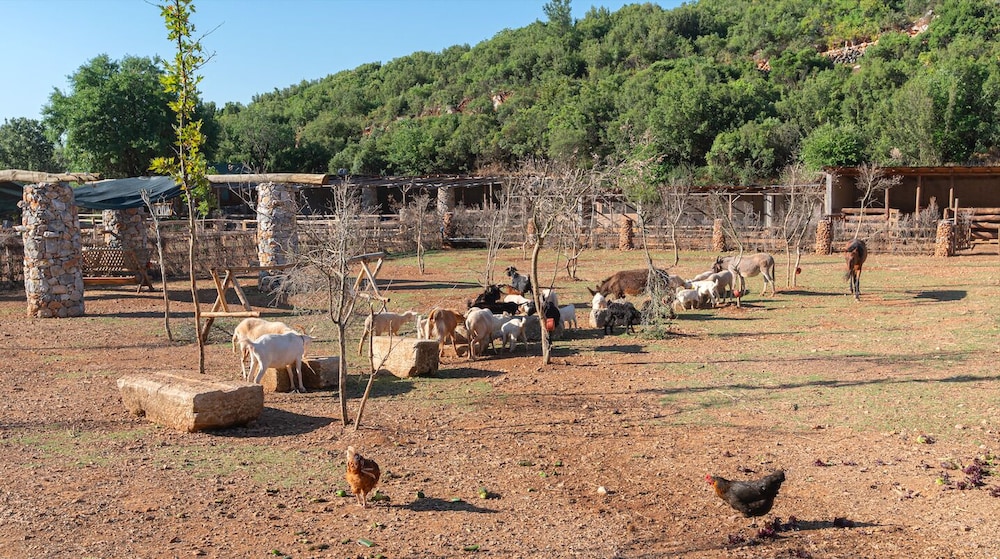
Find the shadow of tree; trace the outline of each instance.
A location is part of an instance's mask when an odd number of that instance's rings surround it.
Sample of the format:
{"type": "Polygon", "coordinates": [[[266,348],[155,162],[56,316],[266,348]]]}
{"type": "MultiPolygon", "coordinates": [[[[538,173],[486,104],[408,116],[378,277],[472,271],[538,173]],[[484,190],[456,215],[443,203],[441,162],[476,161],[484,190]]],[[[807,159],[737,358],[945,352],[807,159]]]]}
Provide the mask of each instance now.
{"type": "Polygon", "coordinates": [[[493,514],[499,512],[496,510],[477,506],[462,500],[457,501],[426,497],[417,499],[404,505],[393,505],[395,506],[415,512],[438,512],[443,511],[488,514],[493,514]]]}
{"type": "Polygon", "coordinates": [[[247,426],[219,430],[207,431],[207,433],[221,437],[244,438],[255,438],[292,436],[305,434],[327,426],[333,422],[332,418],[328,417],[310,416],[291,412],[276,408],[265,407],[257,421],[247,426]]]}

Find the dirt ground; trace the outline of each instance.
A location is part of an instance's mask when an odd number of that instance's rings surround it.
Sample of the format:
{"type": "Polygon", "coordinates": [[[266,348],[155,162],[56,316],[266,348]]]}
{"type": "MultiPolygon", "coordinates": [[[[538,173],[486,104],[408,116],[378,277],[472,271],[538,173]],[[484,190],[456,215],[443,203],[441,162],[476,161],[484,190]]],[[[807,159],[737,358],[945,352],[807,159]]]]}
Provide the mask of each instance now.
{"type": "MultiPolygon", "coordinates": [[[[336,390],[300,394],[265,393],[265,412],[250,426],[190,435],[130,416],[121,404],[115,380],[132,371],[180,370],[197,377],[197,349],[191,342],[191,297],[183,280],[170,284],[175,344],[163,334],[162,295],[110,287],[88,291],[84,318],[26,320],[23,291],[0,292],[0,441],[5,482],[0,493],[0,557],[386,557],[872,557],[997,557],[1000,553],[1000,472],[991,476],[999,446],[997,361],[999,270],[996,254],[944,259],[873,257],[862,283],[862,302],[846,298],[840,257],[814,258],[805,265],[800,287],[787,288],[780,268],[777,295],[761,297],[757,277],[743,306],[685,312],[663,337],[649,333],[604,335],[587,325],[588,283],[557,279],[562,304],[576,303],[580,325],[555,346],[553,363],[542,367],[538,347],[470,362],[447,353],[436,377],[416,379],[377,378],[359,430],[341,426],[336,390]],[[727,507],[704,481],[706,473],[745,480],[780,468],[788,474],[771,514],[753,522],[727,507]],[[382,466],[381,493],[389,498],[362,510],[345,491],[343,450],[350,444],[382,466]],[[986,474],[977,487],[965,471],[978,457],[986,474]],[[777,517],[780,529],[772,538],[757,532],[777,517]]],[[[382,273],[399,304],[425,312],[436,303],[459,308],[479,290],[463,270],[474,269],[482,255],[450,253],[419,276],[412,260],[388,261],[382,273]]],[[[228,343],[233,321],[220,321],[207,350],[208,377],[237,379],[240,369],[228,343]]],[[[579,275],[592,280],[641,263],[641,255],[601,252],[586,254],[579,275]]],[[[319,337],[310,353],[334,355],[333,330],[322,315],[296,315],[288,309],[268,309],[264,315],[304,323],[319,337]]],[[[353,416],[367,377],[353,374],[347,391],[353,416]]],[[[708,255],[685,255],[677,272],[694,274],[708,255]]],[[[213,297],[203,280],[202,300],[213,297]]]]}

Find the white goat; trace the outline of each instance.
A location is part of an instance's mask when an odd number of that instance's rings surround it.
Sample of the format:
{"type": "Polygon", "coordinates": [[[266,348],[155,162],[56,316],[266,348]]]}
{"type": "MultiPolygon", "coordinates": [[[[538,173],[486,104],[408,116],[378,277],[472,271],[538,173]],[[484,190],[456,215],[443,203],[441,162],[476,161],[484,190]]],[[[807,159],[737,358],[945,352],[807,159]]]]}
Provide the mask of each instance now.
{"type": "Polygon", "coordinates": [[[591,304],[591,308],[595,310],[606,308],[608,307],[608,299],[603,295],[599,292],[594,294],[591,304]]]}
{"type": "Polygon", "coordinates": [[[691,281],[686,284],[689,288],[697,290],[699,297],[703,300],[708,300],[711,304],[712,308],[716,307],[717,301],[716,293],[718,288],[718,278],[709,280],[691,281]]]}
{"type": "Polygon", "coordinates": [[[567,327],[577,328],[576,311],[575,305],[570,304],[559,308],[560,312],[560,321],[567,327]]]}
{"type": "Polygon", "coordinates": [[[516,349],[519,339],[526,347],[527,343],[525,332],[526,317],[516,317],[506,322],[501,326],[502,340],[501,349],[505,348],[509,346],[509,351],[512,352],[516,349]]]}
{"type": "Polygon", "coordinates": [[[728,269],[720,272],[712,274],[706,279],[710,281],[714,280],[717,282],[716,293],[716,298],[724,300],[731,296],[733,287],[734,277],[734,273],[728,269]]]}
{"type": "Polygon", "coordinates": [[[306,344],[314,338],[294,331],[281,334],[267,334],[254,341],[247,339],[243,339],[248,346],[251,354],[250,371],[252,375],[256,365],[257,373],[254,377],[254,382],[259,384],[265,372],[270,368],[279,369],[283,368],[287,370],[292,389],[297,392],[306,392],[302,379],[301,366],[306,344]],[[291,366],[295,366],[295,375],[292,374],[291,366]]]}
{"type": "Polygon", "coordinates": [[[512,317],[508,315],[495,315],[487,309],[472,307],[466,316],[465,324],[469,334],[470,360],[485,352],[487,346],[493,347],[493,339],[502,337],[502,333],[500,329],[503,323],[509,321],[512,317]]]}
{"type": "Polygon", "coordinates": [[[407,311],[403,313],[382,312],[373,314],[366,317],[363,331],[359,345],[358,354],[361,355],[364,342],[368,338],[370,334],[374,335],[397,334],[404,323],[414,319],[420,316],[414,311],[407,311]]]}
{"type": "Polygon", "coordinates": [[[247,368],[247,363],[250,357],[249,349],[244,340],[250,340],[255,341],[265,334],[279,334],[298,331],[279,321],[270,321],[258,318],[246,318],[238,324],[234,331],[232,338],[233,352],[235,353],[238,345],[240,349],[241,369],[243,380],[249,380],[249,372],[247,368]]]}
{"type": "Polygon", "coordinates": [[[700,304],[701,298],[697,290],[693,289],[682,289],[678,290],[672,303],[672,308],[678,313],[680,310],[697,308],[700,304]]]}
{"type": "Polygon", "coordinates": [[[521,295],[515,294],[506,294],[503,299],[504,302],[512,302],[518,305],[523,305],[532,301],[532,299],[527,298],[521,295]]]}
{"type": "Polygon", "coordinates": [[[544,308],[545,302],[550,302],[557,307],[559,306],[558,296],[554,289],[541,289],[541,303],[544,308]]]}

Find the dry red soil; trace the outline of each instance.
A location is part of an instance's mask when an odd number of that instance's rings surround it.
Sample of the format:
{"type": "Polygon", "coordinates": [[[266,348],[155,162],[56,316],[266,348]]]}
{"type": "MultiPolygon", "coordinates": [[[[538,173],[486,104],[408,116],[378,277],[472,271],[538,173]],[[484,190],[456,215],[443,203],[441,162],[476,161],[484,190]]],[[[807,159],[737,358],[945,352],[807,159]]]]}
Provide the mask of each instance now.
{"type": "MultiPolygon", "coordinates": [[[[874,258],[861,303],[848,302],[838,256],[812,263],[801,279],[818,285],[780,289],[775,297],[748,296],[745,307],[685,312],[661,340],[642,328],[637,335],[604,336],[587,326],[585,283],[558,279],[563,301],[577,303],[581,328],[556,343],[552,364],[542,365],[538,347],[470,362],[447,353],[436,377],[423,379],[377,378],[359,430],[341,425],[337,391],[321,390],[303,394],[266,393],[264,414],[252,425],[213,432],[181,433],[129,415],[121,404],[115,380],[130,372],[178,370],[197,377],[197,348],[192,342],[191,299],[182,280],[170,285],[175,343],[164,336],[161,294],[109,288],[88,291],[84,318],[25,319],[24,292],[0,292],[0,440],[4,481],[0,496],[0,556],[9,557],[577,557],[997,557],[1000,553],[1000,473],[983,477],[984,486],[961,490],[962,470],[978,456],[990,460],[998,449],[996,347],[962,346],[962,330],[971,324],[996,340],[1000,283],[995,255],[948,260],[874,258]],[[788,474],[772,512],[762,519],[744,519],[715,496],[703,477],[709,473],[737,479],[760,477],[780,467],[788,474]],[[344,450],[349,444],[381,465],[384,500],[362,510],[344,490],[344,450]],[[919,266],[921,286],[888,284],[895,269],[919,266]],[[831,312],[794,322],[789,315],[827,306],[831,312]],[[776,517],[782,524],[774,538],[757,531],[776,517]],[[785,349],[775,355],[757,353],[756,344],[785,349]],[[886,427],[883,419],[896,410],[899,424],[886,427]],[[860,337],[868,344],[852,354],[860,337]]],[[[388,262],[381,275],[394,281],[403,300],[441,302],[457,308],[478,290],[469,280],[454,288],[454,269],[418,274],[410,262],[388,262]]],[[[236,321],[220,322],[206,351],[208,377],[234,379],[240,375],[227,330],[236,321]]],[[[312,352],[334,352],[333,330],[321,315],[290,316],[285,309],[264,313],[306,323],[319,338],[312,352]]],[[[580,274],[593,280],[630,265],[610,265],[619,253],[591,253],[580,274]]],[[[353,417],[367,377],[356,373],[347,388],[353,417]]],[[[203,280],[205,302],[213,296],[203,280]]]]}

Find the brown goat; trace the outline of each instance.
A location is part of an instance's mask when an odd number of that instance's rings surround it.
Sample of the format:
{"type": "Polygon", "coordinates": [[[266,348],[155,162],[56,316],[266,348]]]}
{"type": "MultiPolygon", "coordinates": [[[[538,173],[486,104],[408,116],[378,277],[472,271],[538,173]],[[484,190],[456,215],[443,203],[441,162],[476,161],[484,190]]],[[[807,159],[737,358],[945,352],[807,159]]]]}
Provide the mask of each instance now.
{"type": "MultiPolygon", "coordinates": [[[[599,293],[612,299],[620,299],[628,295],[636,296],[644,294],[647,290],[647,286],[649,274],[649,269],[644,268],[631,270],[619,271],[596,286],[596,290],[587,289],[592,295],[599,293]]],[[[662,278],[671,290],[683,284],[683,280],[677,276],[673,276],[662,270],[656,270],[656,274],[662,278]]]]}

